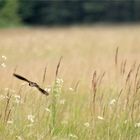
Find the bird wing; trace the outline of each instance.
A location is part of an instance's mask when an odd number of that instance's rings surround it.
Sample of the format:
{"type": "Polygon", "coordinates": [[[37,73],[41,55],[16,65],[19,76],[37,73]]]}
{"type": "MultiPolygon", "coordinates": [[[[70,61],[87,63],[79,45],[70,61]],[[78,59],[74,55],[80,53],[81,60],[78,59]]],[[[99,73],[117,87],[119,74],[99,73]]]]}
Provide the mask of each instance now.
{"type": "Polygon", "coordinates": [[[50,94],[48,92],[41,88],[38,88],[39,91],[44,94],[48,96],[50,94]]]}
{"type": "Polygon", "coordinates": [[[15,73],[12,75],[19,79],[25,81],[29,83],[30,81],[22,76],[21,76],[18,74],[15,73]]]}
{"type": "Polygon", "coordinates": [[[48,95],[49,95],[49,93],[43,89],[37,84],[37,85],[34,86],[43,94],[48,95]]]}

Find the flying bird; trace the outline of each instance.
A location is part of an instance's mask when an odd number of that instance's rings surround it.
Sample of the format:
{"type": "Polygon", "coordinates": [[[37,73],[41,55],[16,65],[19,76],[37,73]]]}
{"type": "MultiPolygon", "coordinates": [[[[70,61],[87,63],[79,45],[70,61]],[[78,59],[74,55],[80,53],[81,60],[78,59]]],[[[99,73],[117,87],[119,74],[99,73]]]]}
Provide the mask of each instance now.
{"type": "Polygon", "coordinates": [[[49,93],[43,89],[36,83],[29,80],[18,74],[14,73],[13,72],[13,76],[15,76],[15,77],[28,83],[29,83],[29,86],[34,87],[36,87],[42,94],[49,95],[49,93]]]}

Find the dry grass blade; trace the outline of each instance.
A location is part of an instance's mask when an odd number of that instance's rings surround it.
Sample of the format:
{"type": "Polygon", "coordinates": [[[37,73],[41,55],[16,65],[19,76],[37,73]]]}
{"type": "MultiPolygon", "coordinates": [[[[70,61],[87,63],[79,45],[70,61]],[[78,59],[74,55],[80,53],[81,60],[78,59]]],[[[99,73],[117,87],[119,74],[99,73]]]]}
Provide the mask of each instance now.
{"type": "Polygon", "coordinates": [[[117,99],[117,103],[118,103],[123,91],[123,87],[119,92],[117,99]]]}
{"type": "MultiPolygon", "coordinates": [[[[11,95],[9,95],[9,91],[8,90],[7,96],[7,100],[5,109],[4,116],[4,121],[6,121],[8,116],[7,114],[10,103],[11,95]]],[[[9,114],[9,113],[8,112],[8,114],[9,114]]]]}
{"type": "Polygon", "coordinates": [[[14,69],[14,72],[12,73],[16,73],[18,66],[16,65],[14,69]]]}
{"type": "Polygon", "coordinates": [[[140,68],[140,63],[137,68],[136,74],[135,77],[135,84],[136,84],[139,72],[140,68]]]}
{"type": "Polygon", "coordinates": [[[92,87],[93,91],[92,100],[92,105],[91,103],[92,107],[91,105],[92,109],[92,115],[93,117],[96,113],[95,114],[96,110],[95,112],[96,108],[96,101],[95,103],[96,99],[97,83],[97,76],[96,71],[94,71],[92,79],[92,87]]]}
{"type": "Polygon", "coordinates": [[[126,104],[125,102],[126,106],[125,104],[125,109],[127,109],[129,104],[131,91],[132,87],[130,84],[127,91],[126,100],[126,104]]]}
{"type": "Polygon", "coordinates": [[[132,66],[133,71],[134,70],[136,66],[136,62],[135,60],[132,66]]]}
{"type": "Polygon", "coordinates": [[[119,47],[116,48],[115,57],[115,64],[117,68],[118,62],[118,53],[119,47]]]}
{"type": "Polygon", "coordinates": [[[46,77],[47,65],[44,70],[42,82],[42,84],[44,84],[46,77]]]}
{"type": "Polygon", "coordinates": [[[122,69],[122,74],[126,73],[125,72],[127,60],[125,58],[122,69]]]}
{"type": "Polygon", "coordinates": [[[136,83],[135,86],[136,90],[135,88],[136,92],[135,90],[136,94],[140,88],[140,78],[139,78],[136,83]]]}
{"type": "Polygon", "coordinates": [[[130,71],[128,73],[126,80],[126,86],[129,80],[131,75],[135,68],[136,62],[134,62],[134,63],[130,69],[130,71]]]}
{"type": "Polygon", "coordinates": [[[74,91],[76,92],[80,82],[80,79],[79,81],[77,81],[76,85],[75,83],[74,91]]]}
{"type": "Polygon", "coordinates": [[[10,108],[7,114],[6,121],[7,122],[8,121],[12,110],[10,108]]]}
{"type": "Polygon", "coordinates": [[[59,60],[56,68],[55,79],[57,78],[59,70],[60,65],[63,57],[61,56],[59,60]]]}
{"type": "Polygon", "coordinates": [[[130,78],[131,74],[133,70],[131,68],[127,76],[126,81],[126,86],[130,78]]]}
{"type": "Polygon", "coordinates": [[[93,91],[95,94],[97,85],[96,76],[97,78],[96,70],[93,74],[92,83],[92,84],[93,91]]]}
{"type": "Polygon", "coordinates": [[[105,75],[105,72],[103,72],[100,76],[97,81],[98,81],[98,86],[100,86],[105,75]]]}

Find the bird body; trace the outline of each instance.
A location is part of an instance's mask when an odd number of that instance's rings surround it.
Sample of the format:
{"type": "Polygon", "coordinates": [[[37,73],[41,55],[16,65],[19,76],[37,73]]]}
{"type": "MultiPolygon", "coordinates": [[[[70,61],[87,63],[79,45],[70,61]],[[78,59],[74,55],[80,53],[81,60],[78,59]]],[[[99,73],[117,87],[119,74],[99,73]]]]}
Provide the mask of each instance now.
{"type": "Polygon", "coordinates": [[[37,83],[33,82],[18,74],[14,73],[13,76],[15,76],[15,77],[28,83],[29,83],[29,86],[34,87],[36,87],[42,94],[49,95],[49,93],[40,87],[37,83]]]}

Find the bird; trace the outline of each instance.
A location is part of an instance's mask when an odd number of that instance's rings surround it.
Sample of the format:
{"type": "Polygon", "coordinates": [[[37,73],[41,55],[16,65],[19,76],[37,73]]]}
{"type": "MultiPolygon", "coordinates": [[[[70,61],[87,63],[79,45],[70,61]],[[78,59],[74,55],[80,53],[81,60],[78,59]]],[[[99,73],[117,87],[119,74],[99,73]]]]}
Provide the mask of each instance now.
{"type": "Polygon", "coordinates": [[[13,76],[28,83],[29,83],[30,88],[31,87],[35,87],[43,94],[48,96],[49,94],[46,90],[42,89],[37,83],[33,82],[18,74],[14,73],[13,72],[13,76]]]}

